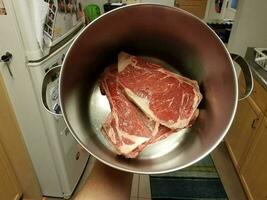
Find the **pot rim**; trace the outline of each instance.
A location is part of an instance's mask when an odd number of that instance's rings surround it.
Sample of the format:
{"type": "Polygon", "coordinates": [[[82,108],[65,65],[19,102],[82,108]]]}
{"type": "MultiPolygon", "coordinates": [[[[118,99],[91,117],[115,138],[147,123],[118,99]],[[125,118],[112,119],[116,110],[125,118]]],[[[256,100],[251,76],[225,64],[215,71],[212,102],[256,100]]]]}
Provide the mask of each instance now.
{"type": "MultiPolygon", "coordinates": [[[[167,173],[182,169],[191,165],[199,161],[205,157],[213,151],[219,144],[223,139],[228,131],[234,119],[237,107],[238,99],[238,85],[237,74],[235,69],[234,64],[229,52],[226,47],[221,40],[213,30],[201,20],[197,17],[190,13],[175,7],[172,7],[164,5],[149,3],[138,3],[116,8],[108,12],[103,14],[88,24],[76,37],[73,41],[66,53],[66,58],[76,41],[86,30],[90,26],[95,23],[102,18],[108,15],[121,9],[126,9],[130,7],[149,6],[164,7],[168,9],[174,10],[178,10],[183,13],[192,17],[211,31],[217,39],[217,41],[224,50],[226,54],[229,61],[230,61],[234,79],[235,90],[234,97],[235,95],[233,110],[228,124],[225,128],[221,135],[213,145],[204,153],[200,156],[188,163],[177,167],[173,167],[165,170],[157,171],[150,171],[130,170],[113,164],[108,162],[96,155],[91,150],[87,149],[86,145],[78,138],[71,126],[65,115],[66,115],[64,108],[61,106],[62,115],[65,122],[72,135],[81,146],[98,160],[103,163],[109,166],[119,170],[132,173],[143,174],[158,174],[167,173]]],[[[59,79],[59,99],[60,105],[62,105],[61,90],[61,85],[63,73],[64,68],[66,59],[64,59],[60,72],[59,79]]]]}

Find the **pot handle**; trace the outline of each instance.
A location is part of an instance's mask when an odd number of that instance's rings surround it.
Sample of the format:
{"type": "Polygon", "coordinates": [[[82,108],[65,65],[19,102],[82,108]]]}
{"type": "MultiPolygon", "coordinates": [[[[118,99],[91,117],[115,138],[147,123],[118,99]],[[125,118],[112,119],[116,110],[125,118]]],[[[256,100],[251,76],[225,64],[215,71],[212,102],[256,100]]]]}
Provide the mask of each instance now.
{"type": "Polygon", "coordinates": [[[246,84],[246,89],[244,94],[240,97],[239,96],[239,100],[243,100],[247,98],[251,93],[253,89],[253,78],[252,73],[250,67],[243,57],[240,56],[236,54],[231,53],[232,60],[236,62],[241,68],[242,72],[243,72],[246,84]]]}
{"type": "Polygon", "coordinates": [[[42,84],[42,92],[41,96],[43,105],[47,112],[48,112],[51,114],[58,116],[62,116],[61,109],[59,101],[59,97],[58,84],[59,74],[61,67],[61,65],[58,65],[48,70],[45,75],[42,84]],[[50,104],[51,105],[49,105],[47,100],[49,96],[50,100],[51,98],[50,104]]]}

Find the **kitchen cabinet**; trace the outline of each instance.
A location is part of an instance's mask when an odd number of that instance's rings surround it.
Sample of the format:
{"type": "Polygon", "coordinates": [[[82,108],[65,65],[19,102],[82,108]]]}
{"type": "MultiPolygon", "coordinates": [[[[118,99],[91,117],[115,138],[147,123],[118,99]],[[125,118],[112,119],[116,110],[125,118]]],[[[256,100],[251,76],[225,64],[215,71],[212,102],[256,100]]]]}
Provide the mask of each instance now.
{"type": "Polygon", "coordinates": [[[175,2],[175,6],[189,12],[194,15],[202,19],[204,18],[206,9],[207,1],[208,0],[176,0],[175,2]]]}
{"type": "Polygon", "coordinates": [[[225,139],[229,150],[232,155],[232,159],[238,171],[240,168],[244,162],[245,157],[256,131],[259,123],[262,119],[263,117],[258,107],[254,102],[250,96],[247,100],[240,101],[238,105],[236,115],[233,123],[225,139]]]}
{"type": "MultiPolygon", "coordinates": [[[[256,80],[254,80],[254,87],[253,92],[249,98],[239,102],[236,115],[232,125],[225,139],[226,145],[240,178],[242,184],[247,194],[248,198],[252,200],[267,199],[267,172],[266,174],[267,166],[267,114],[266,110],[267,106],[267,90],[256,80]]],[[[244,88],[244,80],[242,76],[238,82],[242,91],[244,88]]]]}
{"type": "Polygon", "coordinates": [[[256,81],[254,81],[254,87],[251,97],[252,95],[252,97],[265,115],[266,117],[267,115],[267,91],[256,81]]]}
{"type": "Polygon", "coordinates": [[[267,118],[265,118],[261,124],[257,132],[257,138],[256,140],[251,147],[249,152],[248,152],[246,161],[243,166],[240,173],[242,181],[250,199],[260,200],[263,199],[267,199],[267,172],[266,174],[267,166],[267,155],[266,157],[267,151],[267,118]]]}

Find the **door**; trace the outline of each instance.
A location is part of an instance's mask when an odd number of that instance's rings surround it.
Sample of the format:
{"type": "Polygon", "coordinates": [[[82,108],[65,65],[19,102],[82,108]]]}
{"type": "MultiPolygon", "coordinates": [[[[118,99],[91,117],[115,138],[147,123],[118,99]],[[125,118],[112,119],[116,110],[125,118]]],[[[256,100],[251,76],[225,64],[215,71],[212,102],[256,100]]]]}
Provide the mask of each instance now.
{"type": "MultiPolygon", "coordinates": [[[[0,62],[0,140],[10,163],[12,166],[17,178],[23,192],[23,198],[41,200],[42,196],[40,189],[39,184],[34,171],[31,160],[29,156],[30,151],[28,152],[25,146],[25,143],[32,147],[36,144],[30,141],[38,140],[38,136],[30,138],[29,135],[33,132],[36,134],[41,127],[38,122],[38,118],[34,112],[38,109],[36,104],[31,101],[34,95],[27,69],[25,65],[25,56],[17,27],[14,14],[12,12],[11,1],[7,0],[0,0],[0,9],[4,6],[6,15],[0,15],[0,56],[4,55],[8,50],[13,56],[9,66],[13,76],[11,76],[6,65],[2,62],[0,62]],[[21,135],[24,134],[25,138],[21,135]],[[33,131],[34,128],[37,131],[33,131]]],[[[11,198],[2,198],[1,195],[0,200],[4,199],[8,200],[11,198]]],[[[0,172],[0,183],[3,175],[0,172]]],[[[1,165],[2,163],[2,158],[0,155],[1,165]]],[[[0,185],[0,189],[2,189],[2,185],[0,185]]]]}
{"type": "MultiPolygon", "coordinates": [[[[0,158],[1,168],[0,177],[4,176],[3,181],[11,176],[12,182],[15,187],[9,186],[10,189],[1,188],[2,189],[8,191],[12,189],[16,194],[16,198],[20,196],[21,191],[22,189],[24,198],[34,199],[37,200],[42,198],[42,197],[37,179],[33,169],[32,164],[27,151],[19,128],[17,123],[16,118],[9,100],[2,77],[0,72],[0,136],[1,154],[0,158]],[[6,175],[1,174],[1,173],[9,169],[13,172],[3,173],[6,175]],[[15,183],[16,179],[20,183],[20,187],[15,183]],[[16,178],[14,178],[13,171],[13,168],[16,175],[16,178]],[[9,167],[5,169],[4,165],[9,167]],[[4,158],[8,156],[8,159],[4,158]],[[10,176],[7,174],[11,174],[10,176]]],[[[10,198],[1,198],[2,192],[1,190],[0,199],[12,199],[10,198]]],[[[0,183],[2,179],[0,178],[0,183]]]]}
{"type": "MultiPolygon", "coordinates": [[[[40,98],[34,90],[33,78],[30,74],[23,44],[21,36],[21,31],[18,27],[18,22],[20,18],[16,15],[18,14],[13,7],[12,1],[15,5],[16,0],[3,0],[6,7],[7,15],[0,16],[0,55],[6,54],[4,53],[8,51],[13,55],[10,65],[10,69],[13,75],[14,76],[10,76],[8,69],[4,63],[0,62],[0,73],[1,73],[18,123],[29,155],[31,159],[31,163],[38,178],[38,187],[32,182],[24,181],[20,179],[24,184],[22,185],[24,194],[24,189],[29,191],[29,196],[40,196],[40,186],[43,195],[59,197],[67,194],[62,193],[69,183],[69,177],[79,180],[78,173],[81,175],[83,167],[85,164],[85,156],[80,155],[78,160],[75,159],[75,155],[69,154],[72,158],[71,163],[62,151],[64,150],[60,147],[59,139],[63,142],[65,138],[61,134],[61,132],[55,132],[51,124],[46,123],[47,118],[45,118],[42,114],[45,110],[39,106],[38,101],[40,98]],[[72,173],[66,170],[67,167],[71,168],[75,165],[77,174],[72,173]],[[55,138],[59,138],[56,140],[52,140],[55,138]],[[68,164],[62,164],[63,162],[68,164]]],[[[72,138],[75,143],[70,151],[78,150],[78,143],[72,138]]],[[[70,187],[73,191],[76,182],[73,181],[70,187]]],[[[24,172],[24,177],[28,180],[30,176],[25,176],[28,174],[24,172]]],[[[54,124],[58,122],[53,117],[54,124]]],[[[40,197],[36,197],[32,199],[40,199],[40,197]]]]}
{"type": "Polygon", "coordinates": [[[226,136],[225,140],[228,148],[232,157],[234,163],[237,169],[239,170],[242,165],[245,158],[246,154],[253,139],[258,125],[262,118],[262,114],[261,114],[260,110],[251,98],[250,96],[248,99],[239,102],[235,118],[231,127],[226,136]]]}
{"type": "Polygon", "coordinates": [[[267,155],[266,157],[267,151],[267,118],[265,118],[261,124],[257,132],[256,131],[257,138],[253,144],[247,156],[247,160],[241,170],[241,179],[243,179],[244,184],[247,189],[250,199],[256,200],[267,199],[267,172],[266,174],[267,166],[267,155]]]}
{"type": "MultiPolygon", "coordinates": [[[[2,144],[2,139],[0,136],[0,190],[0,199],[14,200],[20,198],[22,194],[22,190],[19,184],[16,176],[9,159],[5,149],[2,144]]],[[[4,116],[5,108],[6,110],[5,97],[4,99],[5,94],[1,87],[3,87],[1,73],[0,74],[0,135],[4,131],[2,125],[6,125],[4,124],[6,120],[4,116]]],[[[4,18],[5,20],[6,18],[6,9],[4,3],[0,0],[0,20],[4,18]]],[[[0,46],[2,46],[1,42],[0,46]]],[[[7,131],[9,130],[4,130],[7,131]]]]}
{"type": "Polygon", "coordinates": [[[11,200],[17,200],[21,198],[22,192],[21,188],[18,182],[15,174],[11,165],[4,149],[1,143],[1,139],[0,141],[0,178],[0,199],[11,200]]]}

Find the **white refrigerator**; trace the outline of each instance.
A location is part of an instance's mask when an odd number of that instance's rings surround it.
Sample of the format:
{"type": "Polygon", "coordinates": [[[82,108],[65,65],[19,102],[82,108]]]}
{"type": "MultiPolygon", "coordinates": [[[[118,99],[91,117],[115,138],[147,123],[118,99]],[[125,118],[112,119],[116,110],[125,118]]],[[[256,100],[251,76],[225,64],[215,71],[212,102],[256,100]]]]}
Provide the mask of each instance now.
{"type": "Polygon", "coordinates": [[[48,113],[43,107],[41,100],[41,85],[45,72],[55,65],[60,65],[72,41],[84,27],[84,17],[82,11],[85,5],[96,2],[86,0],[2,0],[6,10],[6,15],[0,15],[0,45],[0,53],[10,52],[13,56],[9,66],[12,73],[12,77],[8,71],[4,64],[0,63],[0,71],[5,81],[22,133],[29,154],[43,194],[44,196],[53,197],[61,197],[68,199],[72,194],[79,181],[87,163],[89,155],[75,140],[70,133],[62,117],[56,117],[48,113]]]}

